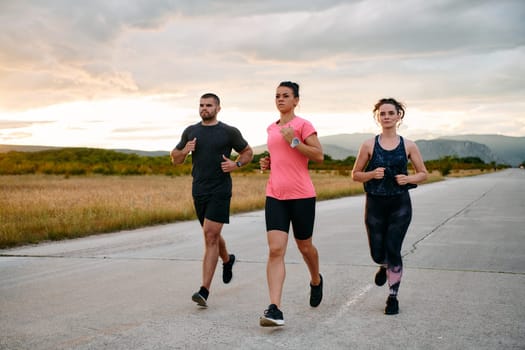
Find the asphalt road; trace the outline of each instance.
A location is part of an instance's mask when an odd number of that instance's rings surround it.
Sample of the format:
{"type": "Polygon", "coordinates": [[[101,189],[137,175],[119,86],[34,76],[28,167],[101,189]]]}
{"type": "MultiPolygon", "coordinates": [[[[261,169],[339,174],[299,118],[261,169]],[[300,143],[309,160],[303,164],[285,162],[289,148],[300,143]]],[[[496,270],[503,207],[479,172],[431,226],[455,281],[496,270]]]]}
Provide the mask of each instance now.
{"type": "Polygon", "coordinates": [[[0,349],[346,349],[525,349],[525,170],[510,169],[502,172],[423,185],[411,191],[415,214],[403,247],[405,269],[399,295],[400,314],[386,317],[383,313],[388,287],[377,287],[372,283],[376,268],[369,255],[363,220],[364,196],[318,202],[314,241],[319,250],[325,289],[323,303],[315,309],[308,306],[309,277],[294,242],[290,240],[287,255],[287,272],[282,307],[286,325],[278,329],[261,328],[257,321],[268,303],[265,269],[267,250],[263,211],[233,216],[223,232],[231,251],[237,255],[232,283],[222,284],[219,265],[211,290],[208,309],[200,309],[191,300],[191,295],[199,288],[203,246],[200,228],[196,221],[173,224],[80,239],[0,251],[0,349]]]}

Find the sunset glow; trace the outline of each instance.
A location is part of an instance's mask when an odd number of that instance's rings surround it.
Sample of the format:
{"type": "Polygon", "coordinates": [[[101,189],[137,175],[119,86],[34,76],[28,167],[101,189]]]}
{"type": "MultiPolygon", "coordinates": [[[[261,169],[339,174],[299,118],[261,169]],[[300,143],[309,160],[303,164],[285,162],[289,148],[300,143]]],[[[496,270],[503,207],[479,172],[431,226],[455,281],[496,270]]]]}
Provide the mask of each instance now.
{"type": "Polygon", "coordinates": [[[525,136],[525,40],[525,3],[518,1],[471,2],[403,0],[395,3],[385,0],[343,1],[261,2],[235,6],[229,1],[200,2],[180,1],[129,2],[99,1],[72,3],[57,1],[7,1],[0,2],[0,18],[3,28],[0,39],[0,144],[124,148],[148,150],[170,150],[176,143],[185,126],[199,121],[198,101],[201,94],[215,91],[221,98],[222,110],[219,119],[239,128],[253,146],[266,143],[266,126],[278,117],[274,104],[275,87],[283,80],[297,81],[301,87],[301,103],[296,113],[312,121],[320,136],[359,132],[375,133],[379,130],[371,115],[372,106],[379,98],[393,96],[407,104],[407,113],[399,133],[414,139],[463,134],[498,134],[512,136],[525,136]]]}

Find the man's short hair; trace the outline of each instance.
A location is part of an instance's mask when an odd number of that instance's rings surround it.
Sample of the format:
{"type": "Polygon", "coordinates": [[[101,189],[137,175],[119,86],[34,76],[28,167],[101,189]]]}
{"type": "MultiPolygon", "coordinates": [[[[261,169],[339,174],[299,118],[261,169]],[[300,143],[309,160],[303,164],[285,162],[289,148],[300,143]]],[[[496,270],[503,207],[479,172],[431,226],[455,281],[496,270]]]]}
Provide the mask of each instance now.
{"type": "Polygon", "coordinates": [[[218,96],[216,94],[212,93],[206,93],[201,96],[201,100],[203,98],[212,98],[216,101],[217,105],[221,106],[220,105],[220,100],[218,96]]]}

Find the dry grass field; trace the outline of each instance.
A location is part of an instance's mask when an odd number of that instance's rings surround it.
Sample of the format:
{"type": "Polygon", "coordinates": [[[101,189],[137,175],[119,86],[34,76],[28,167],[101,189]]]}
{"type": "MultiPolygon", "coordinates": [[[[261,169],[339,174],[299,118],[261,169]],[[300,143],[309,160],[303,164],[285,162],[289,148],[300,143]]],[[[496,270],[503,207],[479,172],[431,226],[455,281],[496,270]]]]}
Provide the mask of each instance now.
{"type": "MultiPolygon", "coordinates": [[[[0,176],[0,248],[44,241],[78,237],[99,233],[110,232],[190,219],[195,219],[191,194],[191,176],[176,177],[160,176],[96,176],[72,177],[37,175],[22,175],[20,176],[0,176]]],[[[268,174],[244,174],[240,173],[233,176],[234,190],[231,207],[233,213],[256,210],[264,207],[265,189],[268,174]]],[[[362,193],[362,184],[353,182],[350,177],[331,173],[311,173],[320,200],[362,193]]]]}

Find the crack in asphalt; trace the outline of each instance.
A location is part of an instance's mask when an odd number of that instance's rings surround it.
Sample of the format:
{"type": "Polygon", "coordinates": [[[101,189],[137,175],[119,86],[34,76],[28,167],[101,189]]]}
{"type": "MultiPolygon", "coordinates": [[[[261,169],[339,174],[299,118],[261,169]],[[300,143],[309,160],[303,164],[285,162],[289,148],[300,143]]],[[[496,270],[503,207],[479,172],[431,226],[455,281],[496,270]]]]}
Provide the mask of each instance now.
{"type": "Polygon", "coordinates": [[[430,237],[433,234],[448,223],[450,221],[455,218],[456,218],[464,212],[482,199],[490,192],[494,189],[494,186],[483,193],[477,198],[473,200],[461,209],[452,215],[447,218],[442,222],[436,226],[422,237],[416,241],[412,244],[412,248],[406,253],[401,256],[405,257],[408,255],[413,254],[417,249],[418,244],[430,237]]]}

